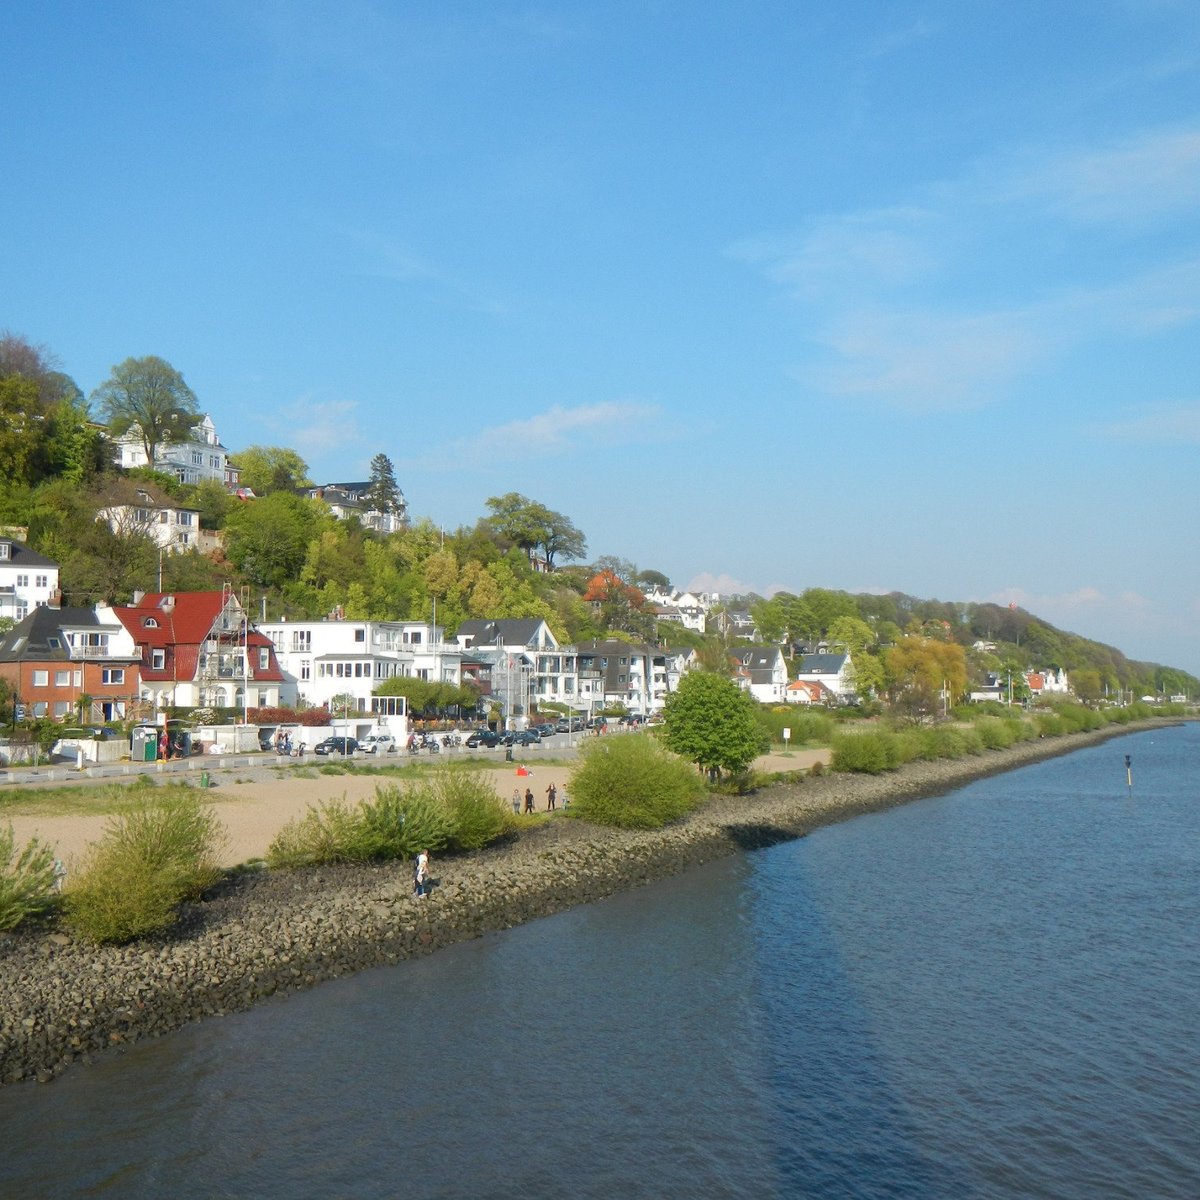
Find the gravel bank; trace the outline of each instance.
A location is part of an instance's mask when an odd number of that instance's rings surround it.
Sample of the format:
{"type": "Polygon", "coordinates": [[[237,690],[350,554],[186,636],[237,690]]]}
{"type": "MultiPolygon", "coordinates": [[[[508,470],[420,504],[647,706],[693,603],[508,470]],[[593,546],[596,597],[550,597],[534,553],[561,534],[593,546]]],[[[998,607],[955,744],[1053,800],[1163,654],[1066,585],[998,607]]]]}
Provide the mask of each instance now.
{"type": "Polygon", "coordinates": [[[392,963],[604,897],[727,854],[799,837],[820,826],[956,787],[973,780],[1144,728],[1144,724],[1029,743],[960,761],[913,764],[884,777],[826,775],[773,786],[751,797],[716,798],[684,822],[659,832],[613,831],[559,818],[513,842],[470,856],[434,860],[439,884],[425,902],[412,899],[409,865],[324,867],[292,872],[254,872],[229,878],[200,903],[188,906],[174,935],[119,948],[96,948],[45,928],[0,937],[0,1085],[31,1079],[50,1080],[73,1062],[202,1019],[248,1008],[264,999],[369,967],[392,963]]]}

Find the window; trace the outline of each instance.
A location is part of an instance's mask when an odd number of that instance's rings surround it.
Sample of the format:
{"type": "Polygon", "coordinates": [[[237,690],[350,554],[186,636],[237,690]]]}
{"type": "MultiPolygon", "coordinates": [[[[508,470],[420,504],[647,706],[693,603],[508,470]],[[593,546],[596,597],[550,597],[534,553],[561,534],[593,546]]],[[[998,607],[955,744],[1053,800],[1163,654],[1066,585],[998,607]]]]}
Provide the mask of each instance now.
{"type": "Polygon", "coordinates": [[[159,513],[159,524],[167,524],[169,519],[169,513],[165,510],[161,510],[159,513]]]}
{"type": "Polygon", "coordinates": [[[65,687],[70,686],[70,680],[71,672],[68,670],[57,670],[55,673],[55,687],[65,687]]]}
{"type": "Polygon", "coordinates": [[[125,679],[125,673],[123,668],[102,668],[102,683],[112,685],[119,685],[124,683],[125,679]]]}
{"type": "Polygon", "coordinates": [[[47,638],[47,644],[50,649],[56,650],[61,648],[61,640],[57,637],[52,636],[47,638]]]}
{"type": "Polygon", "coordinates": [[[364,628],[358,628],[354,630],[354,638],[355,642],[364,643],[366,639],[366,632],[364,628]]]}
{"type": "Polygon", "coordinates": [[[0,561],[8,561],[11,556],[11,543],[7,541],[0,541],[0,561]]]}
{"type": "Polygon", "coordinates": [[[38,718],[47,716],[48,710],[48,703],[45,701],[37,701],[32,705],[33,715],[38,718]]]}
{"type": "Polygon", "coordinates": [[[151,667],[153,670],[160,671],[165,669],[165,649],[151,649],[151,667]]]}
{"type": "Polygon", "coordinates": [[[45,574],[35,576],[35,586],[39,588],[45,588],[49,587],[49,576],[45,574]]]}
{"type": "Polygon", "coordinates": [[[270,650],[264,646],[259,649],[259,670],[267,670],[270,666],[270,650]]]}
{"type": "Polygon", "coordinates": [[[422,640],[422,636],[420,632],[413,632],[410,640],[411,644],[421,644],[422,640]]]}
{"type": "Polygon", "coordinates": [[[192,451],[191,458],[192,464],[198,466],[203,466],[204,462],[204,456],[202,452],[192,451]]]}
{"type": "Polygon", "coordinates": [[[18,574],[16,577],[16,587],[29,587],[29,574],[18,574]]]}
{"type": "Polygon", "coordinates": [[[309,680],[311,677],[311,663],[307,660],[302,660],[300,667],[300,674],[299,676],[301,680],[309,680]]]}
{"type": "Polygon", "coordinates": [[[48,670],[34,670],[32,673],[32,685],[35,687],[44,687],[48,686],[48,670]]]}
{"type": "Polygon", "coordinates": [[[143,623],[145,628],[158,628],[158,623],[155,617],[146,617],[143,623]]]}
{"type": "Polygon", "coordinates": [[[180,512],[177,517],[177,523],[181,526],[189,527],[193,525],[194,514],[189,512],[180,512]]]}
{"type": "Polygon", "coordinates": [[[71,708],[70,702],[65,701],[55,701],[53,708],[53,714],[57,719],[67,715],[71,708]]]}

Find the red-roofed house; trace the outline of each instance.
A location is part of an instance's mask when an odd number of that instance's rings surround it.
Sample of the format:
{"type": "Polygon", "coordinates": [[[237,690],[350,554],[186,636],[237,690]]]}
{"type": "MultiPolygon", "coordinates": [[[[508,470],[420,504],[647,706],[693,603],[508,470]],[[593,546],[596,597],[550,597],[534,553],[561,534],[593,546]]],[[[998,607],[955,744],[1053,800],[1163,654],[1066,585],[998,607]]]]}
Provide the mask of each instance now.
{"type": "Polygon", "coordinates": [[[837,701],[835,694],[821,682],[815,681],[796,680],[788,684],[785,690],[785,698],[788,703],[809,704],[834,705],[837,701]]]}
{"type": "Polygon", "coordinates": [[[135,640],[140,658],[142,697],[157,707],[230,707],[239,709],[287,704],[295,698],[282,695],[286,684],[270,640],[251,625],[236,594],[229,588],[220,591],[136,595],[134,605],[114,607],[114,612],[135,640]]]}

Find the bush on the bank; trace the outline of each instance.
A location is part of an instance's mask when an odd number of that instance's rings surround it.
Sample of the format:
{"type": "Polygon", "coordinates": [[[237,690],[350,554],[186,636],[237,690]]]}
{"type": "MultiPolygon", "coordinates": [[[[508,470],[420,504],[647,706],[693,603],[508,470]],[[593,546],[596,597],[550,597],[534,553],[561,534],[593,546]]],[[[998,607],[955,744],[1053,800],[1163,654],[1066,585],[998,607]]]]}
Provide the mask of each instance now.
{"type": "Polygon", "coordinates": [[[96,942],[125,942],[169,927],[175,921],[180,903],[198,897],[221,876],[217,862],[224,835],[212,809],[184,791],[147,799],[136,807],[111,819],[100,842],[91,846],[63,895],[67,923],[75,932],[96,942]]]}
{"type": "Polygon", "coordinates": [[[352,807],[338,801],[310,807],[304,816],[292,821],[279,832],[268,850],[267,861],[273,867],[293,867],[335,862],[388,860],[414,857],[421,850],[476,850],[509,833],[515,819],[481,772],[446,766],[433,775],[405,787],[393,785],[377,787],[375,798],[352,807]]]}
{"type": "Polygon", "coordinates": [[[358,807],[352,808],[343,801],[328,801],[308,808],[303,816],[292,820],[279,831],[268,849],[267,861],[273,867],[295,867],[361,860],[371,856],[359,850],[361,839],[359,831],[361,821],[358,807]]]}
{"type": "Polygon", "coordinates": [[[446,846],[453,831],[453,823],[450,813],[427,782],[406,788],[395,785],[377,788],[375,800],[362,803],[360,811],[360,844],[365,852],[362,857],[370,859],[401,859],[413,857],[421,850],[438,851],[446,846]]]}
{"type": "Polygon", "coordinates": [[[791,728],[791,735],[788,744],[793,748],[808,745],[828,745],[836,727],[833,718],[823,711],[809,712],[793,704],[778,708],[759,708],[755,714],[759,723],[767,733],[773,744],[783,743],[783,728],[791,728]]]}
{"type": "Polygon", "coordinates": [[[921,757],[929,761],[944,759],[956,760],[971,755],[980,753],[983,748],[982,740],[973,728],[963,728],[951,725],[943,725],[919,731],[922,748],[921,757]]]}
{"type": "Polygon", "coordinates": [[[450,849],[458,851],[476,850],[512,832],[516,823],[509,804],[501,799],[488,779],[477,770],[451,769],[434,775],[426,785],[448,813],[452,825],[448,844],[450,849]]]}
{"type": "Polygon", "coordinates": [[[878,774],[897,768],[901,762],[899,740],[896,735],[880,730],[838,734],[832,741],[831,767],[834,771],[878,774]]]}
{"type": "Polygon", "coordinates": [[[681,758],[661,748],[655,740],[636,735],[599,739],[585,746],[571,774],[571,804],[568,815],[600,824],[628,828],[657,829],[683,816],[698,804],[703,794],[703,786],[693,767],[681,758]]]}
{"type": "Polygon", "coordinates": [[[1021,738],[1021,722],[994,716],[985,716],[975,722],[975,728],[982,745],[988,749],[1006,749],[1015,744],[1021,738]]]}
{"type": "Polygon", "coordinates": [[[52,904],[55,875],[54,848],[33,838],[17,853],[13,827],[9,824],[0,828],[0,932],[13,929],[24,920],[45,910],[52,904]]]}

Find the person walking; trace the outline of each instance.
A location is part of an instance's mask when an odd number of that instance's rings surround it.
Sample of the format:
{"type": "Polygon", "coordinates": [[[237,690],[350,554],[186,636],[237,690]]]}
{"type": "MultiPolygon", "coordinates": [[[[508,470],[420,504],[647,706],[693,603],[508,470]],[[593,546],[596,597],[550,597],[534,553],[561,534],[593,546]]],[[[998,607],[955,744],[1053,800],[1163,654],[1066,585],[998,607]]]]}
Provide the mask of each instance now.
{"type": "Polygon", "coordinates": [[[512,807],[514,815],[519,815],[521,811],[521,795],[519,787],[515,787],[513,792],[512,799],[512,807]]]}
{"type": "Polygon", "coordinates": [[[429,866],[428,851],[423,849],[417,855],[414,871],[414,890],[417,898],[425,898],[429,890],[429,866]]]}
{"type": "Polygon", "coordinates": [[[556,797],[557,793],[555,785],[552,781],[546,789],[547,801],[547,811],[555,811],[556,807],[556,797]]]}
{"type": "Polygon", "coordinates": [[[535,811],[534,804],[534,796],[531,789],[527,788],[524,795],[525,802],[524,809],[525,813],[532,813],[535,811]]]}

